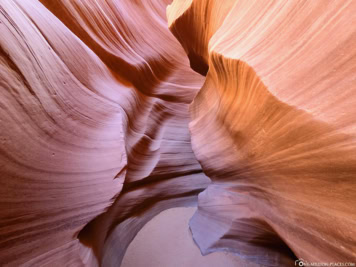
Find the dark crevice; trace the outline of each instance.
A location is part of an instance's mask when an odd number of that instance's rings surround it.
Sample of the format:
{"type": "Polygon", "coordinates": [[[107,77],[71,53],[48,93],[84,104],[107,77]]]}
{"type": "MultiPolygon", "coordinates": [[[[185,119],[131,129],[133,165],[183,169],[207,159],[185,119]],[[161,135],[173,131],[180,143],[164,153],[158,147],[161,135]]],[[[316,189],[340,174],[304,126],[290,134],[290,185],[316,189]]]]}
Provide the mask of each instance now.
{"type": "Polygon", "coordinates": [[[209,68],[208,64],[206,64],[202,56],[199,55],[192,51],[190,51],[188,55],[188,57],[190,61],[190,67],[196,72],[204,76],[206,76],[209,69],[209,68]]]}

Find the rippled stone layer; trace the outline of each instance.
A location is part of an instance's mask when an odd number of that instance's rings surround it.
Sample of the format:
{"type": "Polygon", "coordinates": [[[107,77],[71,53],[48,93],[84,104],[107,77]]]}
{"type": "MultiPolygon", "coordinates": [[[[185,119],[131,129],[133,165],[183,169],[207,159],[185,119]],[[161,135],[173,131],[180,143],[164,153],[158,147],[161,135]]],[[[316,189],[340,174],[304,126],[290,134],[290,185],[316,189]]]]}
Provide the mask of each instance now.
{"type": "Polygon", "coordinates": [[[204,254],[219,250],[227,250],[262,265],[277,266],[290,266],[297,257],[312,262],[356,262],[356,209],[355,84],[356,62],[355,1],[278,1],[266,2],[243,0],[128,0],[103,1],[89,0],[1,0],[0,8],[0,265],[23,266],[119,266],[129,244],[144,224],[161,211],[173,207],[198,205],[198,210],[190,222],[193,238],[204,254]]]}
{"type": "Polygon", "coordinates": [[[205,83],[191,106],[192,121],[190,125],[193,149],[205,173],[214,181],[199,197],[198,211],[190,222],[194,238],[204,254],[218,250],[228,250],[261,264],[275,266],[290,266],[297,257],[312,262],[354,262],[356,258],[356,226],[355,177],[356,171],[355,122],[355,91],[356,50],[353,45],[356,40],[355,29],[349,25],[355,18],[356,4],[352,1],[327,2],[323,1],[278,1],[262,4],[257,1],[227,1],[197,0],[193,1],[175,1],[168,9],[168,18],[171,30],[182,44],[187,54],[199,59],[194,65],[208,70],[205,83]]]}
{"type": "Polygon", "coordinates": [[[1,200],[0,219],[0,263],[12,265],[24,264],[30,266],[38,265],[59,266],[95,265],[118,266],[129,243],[145,222],[164,209],[176,206],[196,205],[198,193],[208,186],[209,180],[203,173],[191,149],[188,127],[189,119],[188,106],[203,83],[203,77],[191,70],[183,49],[168,29],[166,18],[166,3],[162,1],[27,1],[1,1],[0,75],[1,151],[0,155],[1,177],[0,196],[1,200]]]}

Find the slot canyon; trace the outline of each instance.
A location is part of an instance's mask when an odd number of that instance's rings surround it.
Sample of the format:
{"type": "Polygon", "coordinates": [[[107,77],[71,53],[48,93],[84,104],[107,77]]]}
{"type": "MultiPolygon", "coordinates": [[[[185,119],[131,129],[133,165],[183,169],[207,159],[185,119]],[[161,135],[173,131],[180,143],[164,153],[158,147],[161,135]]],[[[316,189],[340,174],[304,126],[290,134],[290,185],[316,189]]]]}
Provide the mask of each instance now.
{"type": "Polygon", "coordinates": [[[356,0],[4,0],[0,0],[0,266],[206,267],[311,266],[356,266],[356,0]],[[164,258],[160,264],[147,258],[151,253],[164,258]],[[144,253],[136,249],[152,249],[144,253]]]}

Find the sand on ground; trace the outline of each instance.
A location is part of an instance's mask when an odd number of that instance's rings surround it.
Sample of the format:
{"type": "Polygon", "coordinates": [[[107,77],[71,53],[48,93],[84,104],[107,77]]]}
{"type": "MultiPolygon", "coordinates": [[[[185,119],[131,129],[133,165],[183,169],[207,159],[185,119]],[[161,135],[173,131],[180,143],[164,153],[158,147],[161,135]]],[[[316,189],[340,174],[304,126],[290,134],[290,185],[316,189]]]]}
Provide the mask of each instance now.
{"type": "Polygon", "coordinates": [[[197,208],[172,208],[162,212],[155,217],[144,226],[129,246],[122,263],[121,267],[233,267],[256,267],[260,266],[245,261],[237,256],[224,252],[216,252],[206,256],[202,256],[199,249],[195,244],[193,240],[189,228],[188,223],[197,208]]]}

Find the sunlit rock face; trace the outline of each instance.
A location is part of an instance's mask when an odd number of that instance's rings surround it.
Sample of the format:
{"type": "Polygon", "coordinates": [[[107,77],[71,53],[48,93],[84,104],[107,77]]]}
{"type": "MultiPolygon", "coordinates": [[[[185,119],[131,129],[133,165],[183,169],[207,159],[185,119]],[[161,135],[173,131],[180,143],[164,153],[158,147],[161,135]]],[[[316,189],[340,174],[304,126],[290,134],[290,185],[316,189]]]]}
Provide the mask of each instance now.
{"type": "Polygon", "coordinates": [[[187,4],[177,1],[167,10],[170,28],[185,49],[186,53],[200,59],[197,69],[208,67],[205,83],[190,107],[192,118],[190,125],[193,149],[205,173],[214,181],[199,197],[199,210],[194,216],[190,224],[196,242],[204,253],[220,250],[232,251],[262,264],[277,266],[292,264],[296,256],[310,262],[356,262],[356,155],[355,151],[356,115],[356,42],[355,27],[349,27],[356,22],[356,3],[352,1],[281,1],[261,3],[256,1],[226,1],[223,6],[219,0],[200,0],[187,4]]]}
{"type": "Polygon", "coordinates": [[[263,266],[290,266],[297,257],[312,262],[356,262],[356,113],[356,1],[277,1],[223,0],[118,0],[114,1],[80,0],[0,0],[0,265],[20,266],[119,266],[129,244],[144,224],[161,211],[173,207],[198,205],[198,210],[190,221],[193,238],[203,254],[221,250],[229,251],[263,266]]]}

